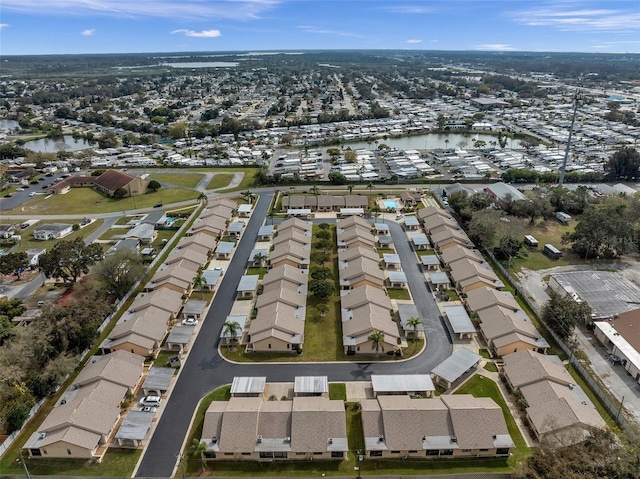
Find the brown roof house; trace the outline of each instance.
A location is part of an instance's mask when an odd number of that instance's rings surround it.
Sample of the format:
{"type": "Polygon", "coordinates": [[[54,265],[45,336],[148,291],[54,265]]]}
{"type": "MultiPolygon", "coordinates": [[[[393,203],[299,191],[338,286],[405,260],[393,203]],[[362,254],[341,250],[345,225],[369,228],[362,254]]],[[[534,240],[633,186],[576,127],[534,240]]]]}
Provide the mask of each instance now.
{"type": "Polygon", "coordinates": [[[234,397],[227,401],[213,401],[206,411],[201,439],[215,459],[228,460],[240,459],[245,460],[271,461],[275,459],[294,460],[344,459],[348,448],[344,402],[340,400],[331,400],[326,397],[306,397],[295,397],[290,401],[269,401],[261,397],[234,397]]]}
{"type": "Polygon", "coordinates": [[[376,288],[369,286],[363,286],[351,291],[348,295],[342,296],[342,313],[343,345],[346,354],[376,354],[380,352],[394,351],[398,348],[400,335],[398,325],[394,320],[392,313],[390,300],[375,292],[376,288]],[[384,333],[384,339],[380,346],[380,351],[376,351],[369,336],[376,331],[384,333]]]}
{"type": "Polygon", "coordinates": [[[483,310],[497,305],[515,311],[519,310],[520,308],[517,302],[511,293],[500,291],[486,286],[472,290],[467,293],[466,304],[469,311],[478,313],[483,310]]]}
{"type": "Polygon", "coordinates": [[[124,350],[145,357],[154,353],[155,350],[159,348],[168,330],[168,326],[172,316],[169,312],[152,306],[150,306],[142,310],[132,313],[125,313],[100,346],[101,350],[105,353],[109,353],[118,350],[124,350]]]}
{"type": "Polygon", "coordinates": [[[465,293],[484,286],[496,289],[501,289],[505,286],[493,271],[493,270],[475,261],[464,258],[449,264],[451,269],[450,274],[452,280],[456,288],[461,292],[465,293]]]}
{"type": "Polygon", "coordinates": [[[558,358],[545,356],[532,351],[525,350],[504,356],[504,373],[508,383],[513,390],[519,390],[527,406],[526,410],[530,426],[539,440],[545,440],[554,445],[565,446],[579,442],[586,438],[591,428],[603,428],[607,426],[581,387],[575,384],[573,379],[558,358]]]}
{"type": "Polygon", "coordinates": [[[132,175],[126,172],[119,170],[107,170],[101,175],[94,179],[93,183],[95,188],[107,195],[113,197],[116,191],[122,188],[126,193],[122,196],[136,196],[144,194],[147,192],[148,181],[140,177],[132,175]]]}
{"type": "Polygon", "coordinates": [[[482,335],[490,348],[496,355],[501,356],[524,349],[528,349],[543,353],[549,348],[549,344],[541,335],[523,311],[504,308],[498,305],[484,309],[477,313],[480,323],[480,330],[482,335]]]}
{"type": "Polygon", "coordinates": [[[360,257],[347,262],[347,266],[339,270],[339,276],[340,288],[344,290],[354,289],[367,284],[380,288],[384,287],[385,278],[384,273],[381,269],[378,262],[364,257],[360,257]]]}
{"type": "Polygon", "coordinates": [[[507,457],[515,446],[509,434],[502,410],[491,398],[476,398],[467,394],[445,395],[433,398],[412,399],[409,395],[379,395],[375,398],[361,401],[363,429],[366,455],[373,458],[396,458],[481,457],[507,457]]]}

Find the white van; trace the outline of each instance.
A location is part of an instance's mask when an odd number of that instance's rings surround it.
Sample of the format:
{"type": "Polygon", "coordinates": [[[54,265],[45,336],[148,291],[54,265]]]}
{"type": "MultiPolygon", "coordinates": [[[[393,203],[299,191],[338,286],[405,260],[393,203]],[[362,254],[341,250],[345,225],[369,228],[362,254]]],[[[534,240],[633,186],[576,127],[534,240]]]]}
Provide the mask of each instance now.
{"type": "Polygon", "coordinates": [[[156,407],[160,406],[161,401],[161,397],[159,396],[147,396],[142,398],[139,402],[140,407],[141,406],[147,406],[156,407]]]}

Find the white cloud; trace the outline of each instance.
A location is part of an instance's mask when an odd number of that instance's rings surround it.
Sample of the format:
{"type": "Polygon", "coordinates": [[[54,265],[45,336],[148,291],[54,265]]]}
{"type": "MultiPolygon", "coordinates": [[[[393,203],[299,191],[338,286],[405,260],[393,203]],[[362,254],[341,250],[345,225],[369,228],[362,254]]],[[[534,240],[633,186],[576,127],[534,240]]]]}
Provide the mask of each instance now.
{"type": "Polygon", "coordinates": [[[416,39],[408,39],[410,40],[406,40],[405,43],[412,44],[417,44],[422,43],[422,40],[416,39]]]}
{"type": "Polygon", "coordinates": [[[385,7],[382,9],[392,13],[405,14],[425,14],[433,12],[433,9],[428,7],[415,5],[395,5],[393,6],[385,7]]]}
{"type": "Polygon", "coordinates": [[[516,50],[515,48],[508,44],[499,44],[495,43],[497,44],[479,44],[474,47],[479,50],[504,51],[511,51],[516,50]]]}
{"type": "Polygon", "coordinates": [[[9,24],[5,23],[0,23],[0,30],[6,28],[10,26],[9,24]]]}
{"type": "Polygon", "coordinates": [[[221,31],[216,29],[208,30],[197,31],[186,29],[179,29],[171,32],[171,34],[183,34],[188,37],[205,38],[215,38],[221,36],[221,31]]]}
{"type": "Polygon", "coordinates": [[[86,29],[81,32],[81,35],[86,36],[92,36],[95,32],[97,30],[93,29],[86,29]]]}
{"type": "Polygon", "coordinates": [[[279,0],[218,0],[214,1],[204,0],[145,0],[141,1],[123,0],[45,0],[2,0],[2,7],[4,11],[9,11],[33,14],[52,15],[92,15],[126,17],[153,17],[191,19],[214,18],[237,19],[253,19],[258,18],[265,12],[271,10],[282,2],[279,0]]]}
{"type": "Polygon", "coordinates": [[[365,38],[364,36],[355,33],[342,31],[330,30],[308,25],[300,25],[295,27],[309,33],[320,34],[332,35],[339,36],[344,36],[358,38],[365,38]]]}
{"type": "Polygon", "coordinates": [[[520,24],[531,26],[551,26],[563,31],[614,31],[619,33],[623,31],[638,31],[640,24],[640,13],[637,7],[629,10],[613,9],[567,9],[561,6],[554,8],[543,8],[510,12],[506,14],[520,24]]]}

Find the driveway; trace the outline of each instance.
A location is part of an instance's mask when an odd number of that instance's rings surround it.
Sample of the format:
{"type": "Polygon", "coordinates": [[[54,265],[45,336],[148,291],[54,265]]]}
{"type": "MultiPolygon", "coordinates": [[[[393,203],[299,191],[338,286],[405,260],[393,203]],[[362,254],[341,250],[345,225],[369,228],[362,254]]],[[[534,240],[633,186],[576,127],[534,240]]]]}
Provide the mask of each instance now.
{"type": "Polygon", "coordinates": [[[262,224],[274,193],[263,191],[243,235],[197,337],[185,362],[161,417],[136,472],[136,477],[170,477],[174,471],[197,404],[204,395],[223,385],[231,383],[235,376],[265,376],[268,382],[291,382],[296,375],[325,375],[331,381],[362,381],[370,379],[371,374],[426,373],[451,354],[452,347],[433,298],[426,286],[424,277],[418,269],[417,259],[411,249],[408,239],[401,226],[390,222],[390,228],[409,281],[410,289],[419,312],[425,323],[428,344],[424,351],[417,357],[407,361],[382,363],[352,363],[236,364],[228,363],[219,356],[217,346],[222,326],[233,305],[237,286],[245,268],[248,256],[256,241],[258,229],[262,224]]]}

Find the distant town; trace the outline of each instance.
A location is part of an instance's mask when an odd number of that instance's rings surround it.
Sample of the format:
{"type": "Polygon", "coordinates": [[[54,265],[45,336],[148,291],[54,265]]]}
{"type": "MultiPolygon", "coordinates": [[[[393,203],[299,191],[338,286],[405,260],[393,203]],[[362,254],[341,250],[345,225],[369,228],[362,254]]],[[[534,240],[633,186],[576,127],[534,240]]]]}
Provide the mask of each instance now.
{"type": "Polygon", "coordinates": [[[0,360],[0,470],[9,475],[148,477],[263,475],[331,476],[400,475],[483,471],[515,477],[541,478],[540,461],[583,472],[597,463],[630,478],[638,466],[628,452],[638,445],[640,342],[634,324],[640,320],[639,200],[640,55],[546,54],[517,52],[324,51],[308,52],[4,57],[0,85],[0,360]]]}

